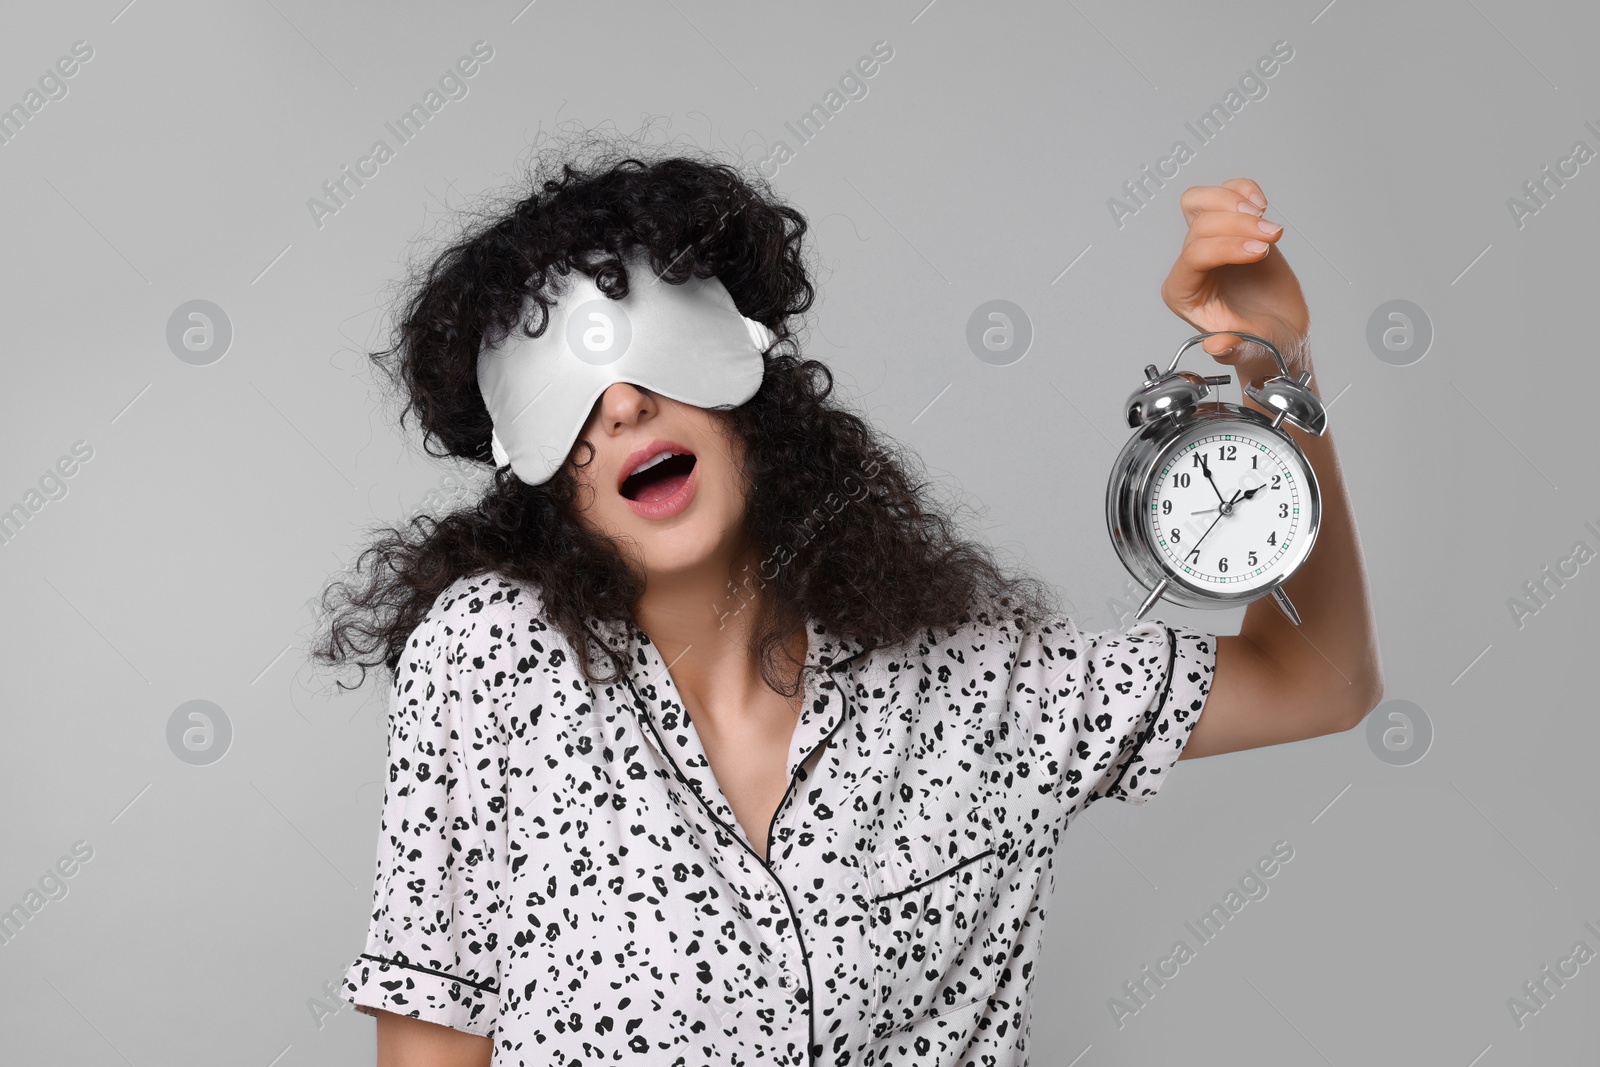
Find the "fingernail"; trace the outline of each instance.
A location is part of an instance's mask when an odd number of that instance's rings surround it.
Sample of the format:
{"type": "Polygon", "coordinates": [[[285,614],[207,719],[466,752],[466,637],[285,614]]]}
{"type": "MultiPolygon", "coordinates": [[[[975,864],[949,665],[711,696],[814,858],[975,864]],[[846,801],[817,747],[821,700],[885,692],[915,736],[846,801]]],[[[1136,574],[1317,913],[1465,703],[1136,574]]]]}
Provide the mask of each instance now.
{"type": "Polygon", "coordinates": [[[1263,209],[1248,202],[1240,202],[1235,205],[1237,211],[1254,215],[1260,215],[1263,209]]]}
{"type": "Polygon", "coordinates": [[[1265,200],[1258,192],[1252,192],[1245,195],[1259,208],[1264,210],[1267,205],[1265,200]]]}
{"type": "Polygon", "coordinates": [[[1282,228],[1281,224],[1274,223],[1263,219],[1258,222],[1258,228],[1264,233],[1270,235],[1278,233],[1282,228]]]}
{"type": "Polygon", "coordinates": [[[1244,242],[1243,246],[1246,251],[1253,254],[1265,251],[1269,246],[1267,243],[1252,239],[1244,242]]]}

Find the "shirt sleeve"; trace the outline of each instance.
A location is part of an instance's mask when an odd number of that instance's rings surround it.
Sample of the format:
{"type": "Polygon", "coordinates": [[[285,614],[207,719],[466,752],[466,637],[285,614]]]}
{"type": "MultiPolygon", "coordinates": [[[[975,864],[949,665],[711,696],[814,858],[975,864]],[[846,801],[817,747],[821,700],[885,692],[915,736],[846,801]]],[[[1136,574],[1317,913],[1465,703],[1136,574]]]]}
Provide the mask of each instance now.
{"type": "Polygon", "coordinates": [[[473,662],[483,663],[465,643],[474,632],[459,633],[444,619],[429,615],[413,631],[391,689],[386,783],[378,842],[374,901],[364,949],[346,972],[343,997],[368,1015],[380,1009],[484,1036],[492,1036],[501,1003],[500,950],[506,880],[506,745],[473,662]]]}
{"type": "Polygon", "coordinates": [[[1022,706],[1014,711],[1031,727],[1046,776],[1070,816],[1103,796],[1141,805],[1157,793],[1177,761],[1209,694],[1215,663],[1216,636],[1193,629],[1151,621],[1137,623],[1123,631],[1084,633],[1067,617],[1055,617],[1025,632],[1011,674],[1010,700],[1022,706]]]}

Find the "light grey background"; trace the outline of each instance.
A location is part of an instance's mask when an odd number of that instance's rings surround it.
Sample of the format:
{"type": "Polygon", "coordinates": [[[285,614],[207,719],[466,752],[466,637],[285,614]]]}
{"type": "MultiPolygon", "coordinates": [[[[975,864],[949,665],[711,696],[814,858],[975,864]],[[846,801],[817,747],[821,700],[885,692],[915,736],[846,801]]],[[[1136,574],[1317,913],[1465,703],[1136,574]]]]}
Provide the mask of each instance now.
{"type": "MultiPolygon", "coordinates": [[[[1590,562],[1519,628],[1507,601],[1599,528],[1591,409],[1599,161],[1588,163],[1519,227],[1507,202],[1581,140],[1600,150],[1596,7],[1572,1],[970,4],[954,0],[765,6],[724,3],[212,4],[113,0],[10,8],[0,38],[0,105],[15,103],[80,39],[94,54],[0,151],[5,288],[0,509],[20,505],[79,440],[93,453],[0,549],[6,675],[2,909],[19,903],[79,840],[94,854],[0,951],[0,1056],[26,1063],[312,1065],[372,1062],[374,1022],[325,994],[363,945],[385,752],[381,682],[344,694],[304,661],[312,595],[368,541],[365,530],[472,491],[395,430],[362,353],[385,342],[388,287],[470,199],[511,181],[541,128],[611,122],[761,160],[779,139],[795,151],[774,182],[810,218],[821,270],[808,345],[883,429],[917,450],[980,532],[1063,590],[1087,627],[1111,628],[1124,581],[1100,507],[1127,391],[1193,333],[1158,297],[1183,235],[1180,189],[1246,175],[1262,183],[1313,312],[1312,350],[1369,563],[1389,698],[1420,706],[1435,731],[1425,759],[1400,767],[1378,758],[1364,731],[1188,762],[1146,809],[1097,804],[1067,839],[1036,992],[1033,1061],[1042,1064],[1534,1064],[1593,1062],[1600,962],[1589,962],[1519,1027],[1506,1002],[1600,928],[1593,667],[1600,562],[1590,562]],[[480,39],[494,57],[334,215],[315,223],[306,202],[376,140],[480,39]],[[993,298],[1023,307],[1036,334],[1025,358],[997,367],[967,349],[967,316],[993,298]],[[1425,359],[1395,367],[1368,347],[1368,317],[1396,298],[1420,305],[1436,333],[1425,359]],[[168,749],[168,718],[188,700],[214,701],[233,726],[225,757],[197,767],[168,749]],[[168,347],[168,317],[197,298],[221,307],[234,333],[224,358],[196,367],[168,347]],[[1295,854],[1209,945],[1186,931],[1278,840],[1295,854]],[[882,39],[894,55],[807,145],[787,129],[882,39]],[[1186,130],[1282,39],[1294,53],[1208,145],[1186,130]],[[1182,138],[1196,155],[1119,228],[1107,201],[1182,138]],[[1120,1028],[1107,1003],[1182,938],[1196,956],[1120,1028]]],[[[1162,608],[1157,616],[1230,634],[1243,614],[1162,608]]]]}

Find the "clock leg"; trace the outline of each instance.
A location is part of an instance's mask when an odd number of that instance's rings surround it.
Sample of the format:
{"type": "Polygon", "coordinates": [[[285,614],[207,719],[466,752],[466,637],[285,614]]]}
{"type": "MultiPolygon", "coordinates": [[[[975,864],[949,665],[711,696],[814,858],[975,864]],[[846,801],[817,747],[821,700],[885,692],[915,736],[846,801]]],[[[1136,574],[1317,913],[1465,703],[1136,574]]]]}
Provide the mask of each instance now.
{"type": "Polygon", "coordinates": [[[1297,626],[1301,625],[1301,619],[1286,593],[1279,587],[1275,587],[1272,591],[1273,598],[1293,624],[1297,626]]]}
{"type": "Polygon", "coordinates": [[[1153,590],[1135,614],[1135,619],[1141,619],[1150,609],[1165,591],[1170,582],[1170,578],[1163,578],[1153,590]]]}

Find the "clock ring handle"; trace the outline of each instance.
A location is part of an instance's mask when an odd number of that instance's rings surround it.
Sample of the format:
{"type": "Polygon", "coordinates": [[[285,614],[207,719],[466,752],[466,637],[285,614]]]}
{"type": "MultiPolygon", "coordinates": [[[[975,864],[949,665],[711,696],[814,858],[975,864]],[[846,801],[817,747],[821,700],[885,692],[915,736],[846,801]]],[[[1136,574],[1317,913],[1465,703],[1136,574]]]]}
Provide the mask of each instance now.
{"type": "Polygon", "coordinates": [[[1208,337],[1225,334],[1242,338],[1260,343],[1271,352],[1278,366],[1280,374],[1286,378],[1292,377],[1280,351],[1273,343],[1259,336],[1238,331],[1212,331],[1199,334],[1186,341],[1177,351],[1167,369],[1167,373],[1171,373],[1176,367],[1183,353],[1190,347],[1208,337]]]}
{"type": "MultiPolygon", "coordinates": [[[[1279,370],[1278,376],[1258,385],[1240,380],[1241,392],[1275,413],[1272,424],[1275,429],[1284,420],[1318,437],[1327,431],[1327,408],[1308,386],[1312,372],[1304,371],[1297,377],[1291,375],[1283,355],[1270,340],[1242,331],[1212,331],[1198,334],[1184,343],[1174,355],[1166,373],[1172,374],[1184,352],[1190,347],[1210,336],[1224,334],[1254,341],[1263,345],[1272,353],[1279,370]]],[[[1226,384],[1227,376],[1217,376],[1221,379],[1206,378],[1208,384],[1226,384]]]]}

